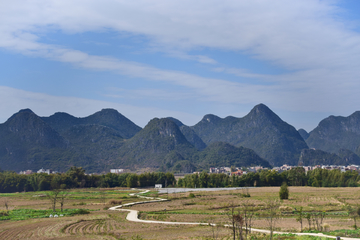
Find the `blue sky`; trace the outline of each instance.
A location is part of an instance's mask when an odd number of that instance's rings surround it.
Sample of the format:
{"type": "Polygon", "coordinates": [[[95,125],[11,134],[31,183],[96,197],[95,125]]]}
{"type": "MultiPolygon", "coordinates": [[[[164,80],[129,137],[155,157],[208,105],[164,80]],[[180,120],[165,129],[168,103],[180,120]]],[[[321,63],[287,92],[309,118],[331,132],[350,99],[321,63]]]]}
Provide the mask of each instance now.
{"type": "Polygon", "coordinates": [[[196,1],[182,0],[135,1],[107,0],[100,1],[90,0],[40,0],[24,1],[0,1],[0,122],[5,122],[13,113],[28,107],[41,116],[49,116],[56,112],[67,112],[78,117],[83,117],[105,108],[114,108],[143,128],[154,117],[174,117],[191,126],[197,123],[204,115],[210,113],[223,117],[230,116],[243,117],[257,104],[264,103],[284,120],[298,129],[303,128],[310,132],[323,118],[333,115],[347,116],[359,109],[360,71],[360,1],[286,0],[219,1],[211,0],[196,1]]]}

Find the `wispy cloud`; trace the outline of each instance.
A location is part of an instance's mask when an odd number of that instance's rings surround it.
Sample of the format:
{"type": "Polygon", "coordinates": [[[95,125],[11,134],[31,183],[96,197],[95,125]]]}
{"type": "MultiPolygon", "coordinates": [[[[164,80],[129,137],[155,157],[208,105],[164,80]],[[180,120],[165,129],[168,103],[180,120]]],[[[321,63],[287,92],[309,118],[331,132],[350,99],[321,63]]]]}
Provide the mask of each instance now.
{"type": "Polygon", "coordinates": [[[161,100],[172,101],[175,99],[178,100],[195,100],[197,99],[196,94],[192,93],[194,92],[184,91],[163,90],[161,89],[135,89],[133,90],[116,88],[112,88],[107,90],[110,92],[105,95],[106,96],[112,98],[135,99],[161,100]]]}

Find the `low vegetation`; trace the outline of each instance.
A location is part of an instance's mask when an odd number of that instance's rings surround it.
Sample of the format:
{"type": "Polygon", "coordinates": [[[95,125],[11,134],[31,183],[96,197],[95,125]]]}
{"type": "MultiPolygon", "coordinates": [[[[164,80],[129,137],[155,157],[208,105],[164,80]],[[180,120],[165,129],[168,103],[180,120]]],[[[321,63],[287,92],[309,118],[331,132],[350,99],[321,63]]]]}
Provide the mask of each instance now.
{"type": "MultiPolygon", "coordinates": [[[[256,233],[253,229],[267,229],[272,231],[297,232],[321,232],[334,236],[360,237],[360,232],[355,227],[358,217],[359,192],[357,188],[330,188],[296,187],[288,186],[289,194],[288,199],[279,200],[280,187],[270,187],[248,188],[235,190],[200,192],[158,194],[163,198],[167,198],[171,201],[136,205],[130,208],[140,210],[140,219],[180,222],[199,222],[216,224],[216,226],[174,225],[149,224],[129,222],[125,219],[127,213],[106,210],[112,206],[143,200],[139,198],[129,198],[129,193],[140,192],[126,188],[89,188],[68,190],[68,194],[65,199],[63,213],[59,202],[56,203],[54,213],[52,203],[46,196],[48,192],[44,191],[19,193],[6,193],[0,194],[0,198],[7,198],[7,210],[4,202],[0,206],[0,239],[35,239],[50,236],[59,238],[73,236],[100,239],[157,239],[179,239],[179,237],[190,239],[233,239],[233,233],[237,238],[248,239],[321,239],[316,237],[304,236],[269,234],[256,233]],[[223,227],[224,223],[236,227],[236,231],[223,227]],[[50,218],[50,214],[59,216],[50,218]]],[[[150,191],[147,196],[154,195],[158,192],[150,191]]]]}
{"type": "Polygon", "coordinates": [[[87,214],[91,213],[88,210],[84,209],[65,209],[64,211],[60,212],[61,211],[45,210],[23,209],[14,209],[9,211],[0,213],[0,220],[12,220],[14,221],[23,220],[35,218],[45,218],[54,217],[72,216],[76,214],[87,214]]]}

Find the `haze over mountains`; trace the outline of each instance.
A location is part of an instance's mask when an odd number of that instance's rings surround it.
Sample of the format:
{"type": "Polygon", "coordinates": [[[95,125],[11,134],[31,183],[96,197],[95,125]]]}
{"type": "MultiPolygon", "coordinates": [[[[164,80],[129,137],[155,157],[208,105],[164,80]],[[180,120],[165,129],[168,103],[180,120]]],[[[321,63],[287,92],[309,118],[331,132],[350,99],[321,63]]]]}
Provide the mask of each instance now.
{"type": "Polygon", "coordinates": [[[180,120],[169,117],[161,119],[154,118],[142,129],[117,111],[112,109],[104,109],[85,118],[78,118],[65,113],[57,113],[48,117],[40,117],[28,109],[22,110],[12,116],[4,123],[0,125],[0,168],[4,170],[12,170],[17,171],[29,169],[34,170],[41,168],[51,168],[55,170],[64,171],[74,165],[83,167],[89,172],[96,172],[107,171],[111,168],[117,168],[188,172],[222,166],[228,166],[247,167],[257,165],[261,165],[265,167],[278,166],[283,164],[296,165],[335,164],[360,164],[360,112],[356,112],[348,117],[337,117],[331,116],[320,122],[318,127],[309,133],[304,130],[297,131],[294,127],[285,122],[264,104],[258,104],[248,114],[242,118],[231,117],[221,118],[211,114],[205,115],[202,120],[193,126],[186,126],[180,120]]]}

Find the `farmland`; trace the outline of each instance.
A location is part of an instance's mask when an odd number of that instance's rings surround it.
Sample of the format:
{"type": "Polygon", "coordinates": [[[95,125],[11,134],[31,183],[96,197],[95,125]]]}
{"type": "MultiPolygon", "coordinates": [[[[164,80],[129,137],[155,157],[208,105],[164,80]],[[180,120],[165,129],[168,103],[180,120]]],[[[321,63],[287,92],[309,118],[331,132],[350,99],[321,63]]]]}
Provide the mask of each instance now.
{"type": "MultiPolygon", "coordinates": [[[[152,224],[131,222],[126,220],[127,212],[111,211],[107,209],[112,206],[143,200],[128,194],[140,191],[123,188],[110,188],[106,189],[94,188],[69,190],[68,194],[64,202],[64,211],[60,213],[60,205],[56,206],[56,214],[65,216],[54,218],[48,217],[52,210],[51,203],[46,196],[47,192],[33,192],[0,194],[0,207],[1,213],[6,212],[5,201],[8,206],[7,216],[0,217],[0,239],[214,239],[212,238],[223,239],[232,236],[229,228],[219,227],[224,224],[229,224],[229,207],[233,206],[235,212],[242,211],[245,203],[254,206],[253,228],[268,229],[269,225],[266,217],[269,213],[267,206],[268,202],[278,199],[279,187],[262,187],[243,190],[232,190],[205,192],[184,193],[160,194],[154,191],[148,192],[147,196],[167,198],[171,201],[135,205],[128,208],[140,211],[139,218],[146,220],[154,220],[176,222],[198,222],[219,224],[218,227],[191,225],[172,225],[152,224]],[[251,197],[244,197],[247,193],[251,197]]],[[[360,202],[360,193],[358,188],[323,188],[301,187],[289,187],[290,193],[289,199],[279,202],[274,227],[278,231],[300,232],[300,224],[296,219],[300,208],[306,213],[311,213],[314,218],[319,213],[324,213],[323,225],[327,225],[328,232],[343,229],[350,233],[354,222],[349,214],[348,207],[356,207],[360,202]]],[[[303,229],[309,228],[308,222],[304,217],[303,222],[303,229]]],[[[352,236],[358,236],[356,231],[352,236]]],[[[312,221],[311,228],[315,227],[312,221]]],[[[261,234],[256,236],[261,239],[261,234]]]]}

